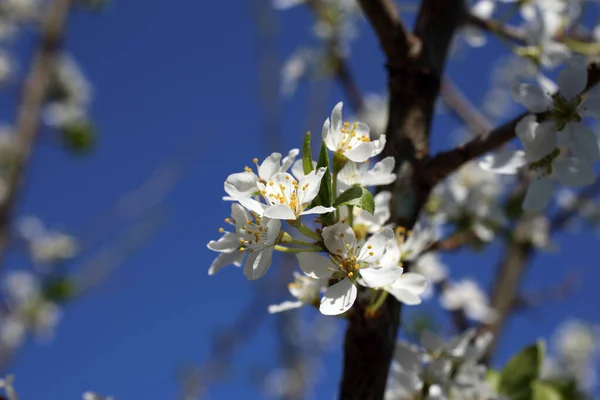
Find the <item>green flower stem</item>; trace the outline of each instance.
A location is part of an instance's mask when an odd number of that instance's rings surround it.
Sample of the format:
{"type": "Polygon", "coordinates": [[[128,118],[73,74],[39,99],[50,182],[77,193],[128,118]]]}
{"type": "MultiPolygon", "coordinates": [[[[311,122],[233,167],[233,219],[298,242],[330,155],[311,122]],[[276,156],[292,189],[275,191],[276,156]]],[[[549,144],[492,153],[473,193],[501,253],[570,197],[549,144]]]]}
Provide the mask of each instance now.
{"type": "Polygon", "coordinates": [[[350,227],[353,227],[354,219],[353,210],[353,206],[349,205],[348,208],[348,223],[350,227]]]}
{"type": "Polygon", "coordinates": [[[381,290],[381,292],[379,296],[375,302],[367,308],[367,312],[371,314],[374,314],[384,303],[388,295],[388,292],[384,290],[381,290]]]}
{"type": "Polygon", "coordinates": [[[313,252],[322,251],[322,248],[316,246],[309,248],[292,248],[286,247],[279,245],[274,245],[274,250],[286,253],[294,253],[309,252],[313,252]]]}
{"type": "Polygon", "coordinates": [[[315,247],[315,244],[313,243],[303,241],[295,239],[292,239],[290,243],[293,244],[305,246],[311,247],[315,247]]]}
{"type": "Polygon", "coordinates": [[[315,240],[320,241],[321,239],[320,235],[309,228],[305,226],[300,222],[296,223],[298,224],[290,224],[305,236],[311,239],[315,240]]]}
{"type": "MultiPolygon", "coordinates": [[[[337,189],[338,177],[339,171],[334,168],[333,170],[333,174],[332,179],[333,177],[332,188],[332,205],[336,203],[337,197],[337,189]]],[[[339,221],[339,211],[336,207],[336,209],[334,212],[335,223],[339,221]]],[[[335,163],[334,166],[335,168],[335,163]]]]}

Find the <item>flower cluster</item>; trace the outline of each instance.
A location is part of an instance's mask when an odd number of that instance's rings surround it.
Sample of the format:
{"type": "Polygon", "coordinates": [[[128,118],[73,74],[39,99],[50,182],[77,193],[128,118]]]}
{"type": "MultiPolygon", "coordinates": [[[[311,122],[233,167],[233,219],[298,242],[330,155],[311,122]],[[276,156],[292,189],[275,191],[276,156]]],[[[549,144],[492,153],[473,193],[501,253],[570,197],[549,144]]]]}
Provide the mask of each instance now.
{"type": "Polygon", "coordinates": [[[511,89],[514,100],[524,105],[530,112],[544,116],[529,115],[519,121],[516,127],[516,133],[523,145],[523,150],[507,149],[485,157],[480,164],[482,168],[502,174],[514,174],[524,166],[530,172],[532,181],[529,186],[523,202],[523,210],[542,211],[552,198],[555,180],[567,186],[577,187],[594,183],[595,174],[592,168],[600,157],[600,148],[595,133],[580,122],[586,117],[600,118],[600,96],[592,95],[584,99],[581,94],[587,85],[587,69],[585,61],[576,57],[570,59],[566,68],[561,71],[558,77],[559,91],[552,95],[546,92],[538,86],[530,84],[516,84],[511,89]]]}
{"type": "Polygon", "coordinates": [[[225,219],[230,229],[220,228],[222,238],[208,243],[208,248],[219,253],[209,269],[210,276],[229,264],[243,266],[243,272],[249,280],[259,279],[266,274],[272,262],[274,250],[294,254],[304,275],[295,274],[295,281],[288,286],[294,300],[271,306],[269,312],[278,312],[310,304],[318,307],[323,314],[336,315],[344,313],[351,308],[357,297],[357,285],[373,289],[374,293],[368,312],[375,313],[388,294],[407,304],[418,304],[427,287],[427,280],[421,275],[414,273],[403,273],[402,263],[410,254],[415,255],[424,247],[422,242],[411,239],[409,231],[386,223],[390,216],[389,204],[391,193],[383,191],[373,197],[366,187],[390,184],[395,180],[394,160],[391,156],[376,163],[370,169],[370,160],[381,153],[385,144],[385,135],[371,132],[367,124],[360,122],[345,122],[342,118],[342,103],[338,103],[322,127],[322,144],[318,162],[313,162],[310,150],[310,133],[306,137],[301,159],[295,160],[301,151],[293,148],[286,157],[274,152],[262,162],[254,158],[255,170],[247,166],[243,172],[231,174],[225,182],[226,201],[231,201],[231,216],[225,219]],[[295,231],[286,232],[284,222],[295,231]]]}
{"type": "Polygon", "coordinates": [[[487,333],[476,335],[475,329],[471,329],[458,336],[446,341],[429,332],[424,332],[421,338],[421,346],[413,345],[404,341],[397,341],[395,356],[389,378],[388,388],[385,397],[390,400],[435,399],[494,400],[506,399],[496,393],[486,380],[487,367],[479,362],[491,341],[491,334],[487,333]]]}

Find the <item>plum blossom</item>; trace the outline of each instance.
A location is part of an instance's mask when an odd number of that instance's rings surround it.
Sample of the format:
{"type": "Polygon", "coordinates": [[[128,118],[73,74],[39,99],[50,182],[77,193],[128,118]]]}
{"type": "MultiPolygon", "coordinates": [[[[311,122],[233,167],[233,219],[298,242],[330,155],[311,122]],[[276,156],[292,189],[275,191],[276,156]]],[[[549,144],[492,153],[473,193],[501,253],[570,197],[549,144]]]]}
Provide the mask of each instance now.
{"type": "Polygon", "coordinates": [[[486,380],[487,367],[478,363],[491,341],[491,334],[484,334],[476,336],[475,330],[471,329],[447,341],[427,331],[421,335],[421,347],[401,341],[397,341],[395,355],[389,377],[385,399],[394,400],[409,400],[420,398],[426,383],[428,387],[424,398],[429,400],[440,399],[491,400],[499,400],[505,398],[495,393],[486,380]]]}
{"type": "Polygon", "coordinates": [[[444,288],[440,300],[441,306],[446,309],[452,311],[462,309],[469,318],[486,323],[491,322],[495,317],[495,311],[491,309],[486,295],[479,286],[476,281],[469,279],[462,279],[462,280],[448,283],[444,288]]]}
{"type": "Polygon", "coordinates": [[[548,155],[542,153],[548,148],[554,149],[555,143],[560,146],[569,146],[574,156],[591,165],[600,159],[600,150],[594,133],[579,122],[585,117],[600,118],[600,95],[591,95],[582,101],[579,95],[587,86],[587,68],[585,62],[579,58],[573,57],[570,61],[568,66],[560,72],[558,78],[559,92],[552,96],[537,86],[529,84],[516,84],[511,87],[511,92],[515,101],[522,104],[534,113],[550,112],[550,120],[539,123],[532,129],[532,122],[518,124],[515,131],[520,138],[536,136],[534,144],[537,148],[536,157],[548,155]],[[553,131],[557,132],[554,140],[553,131]]]}
{"type": "Polygon", "coordinates": [[[255,215],[255,222],[253,222],[248,212],[237,203],[232,203],[231,208],[231,218],[226,218],[225,222],[234,226],[235,232],[226,231],[221,227],[219,231],[224,235],[218,240],[209,242],[207,247],[212,250],[221,253],[213,262],[208,271],[209,275],[213,275],[226,265],[232,265],[240,266],[247,253],[244,265],[244,273],[249,280],[259,279],[266,273],[271,264],[273,251],[280,234],[281,221],[255,215]]]}
{"type": "Polygon", "coordinates": [[[369,160],[362,163],[356,163],[352,161],[347,162],[338,175],[338,185],[341,192],[353,185],[359,185],[364,187],[387,185],[397,180],[394,172],[395,162],[394,157],[387,157],[379,161],[369,170],[369,160]]]}
{"type": "Polygon", "coordinates": [[[287,285],[290,293],[297,301],[286,301],[282,303],[269,306],[268,311],[271,313],[276,313],[292,309],[298,308],[306,304],[318,304],[321,290],[325,287],[327,283],[325,279],[317,279],[294,272],[295,281],[287,285]]]}
{"type": "Polygon", "coordinates": [[[342,120],[342,111],[343,103],[339,101],[334,108],[330,117],[324,123],[322,131],[322,137],[325,142],[328,149],[344,156],[350,160],[356,162],[363,162],[370,158],[378,155],[382,152],[385,145],[386,135],[374,132],[370,132],[368,125],[361,122],[355,122],[351,124],[342,120]]]}
{"type": "Polygon", "coordinates": [[[319,192],[321,181],[325,173],[326,168],[323,167],[318,170],[314,170],[302,178],[298,183],[290,173],[276,173],[267,183],[258,182],[258,188],[260,193],[265,200],[267,204],[261,203],[251,198],[241,198],[237,200],[245,207],[258,215],[274,219],[289,220],[297,220],[301,215],[318,214],[322,214],[335,211],[335,207],[316,206],[308,209],[307,208],[319,192]]]}
{"type": "Polygon", "coordinates": [[[258,182],[268,182],[276,173],[285,172],[291,167],[299,153],[299,149],[293,149],[288,152],[287,156],[282,159],[281,153],[274,152],[259,164],[259,160],[256,158],[252,159],[256,167],[256,173],[249,167],[245,167],[243,172],[229,175],[225,182],[224,187],[225,191],[229,196],[222,198],[225,200],[235,200],[240,198],[249,197],[258,193],[258,182]]]}
{"type": "Polygon", "coordinates": [[[341,280],[329,287],[324,294],[320,304],[320,312],[326,315],[336,315],[348,311],[356,300],[357,294],[356,282],[368,287],[379,288],[391,285],[403,272],[396,264],[388,263],[384,257],[388,244],[394,240],[394,233],[392,229],[387,228],[373,235],[364,243],[358,241],[352,228],[346,223],[339,222],[333,225],[324,228],[322,234],[325,246],[330,253],[329,258],[317,253],[301,253],[297,254],[300,267],[307,276],[318,279],[341,278],[341,280]]]}

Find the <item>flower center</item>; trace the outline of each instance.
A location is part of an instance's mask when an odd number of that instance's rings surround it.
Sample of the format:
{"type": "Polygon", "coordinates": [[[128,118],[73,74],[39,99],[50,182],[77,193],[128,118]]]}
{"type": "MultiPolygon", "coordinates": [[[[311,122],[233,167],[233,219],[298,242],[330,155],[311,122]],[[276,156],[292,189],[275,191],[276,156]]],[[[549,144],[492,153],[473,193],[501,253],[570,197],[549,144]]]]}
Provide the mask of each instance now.
{"type": "Polygon", "coordinates": [[[259,225],[261,221],[260,217],[256,216],[257,223],[250,221],[246,221],[246,224],[241,228],[240,233],[240,246],[239,251],[243,251],[248,250],[251,254],[256,249],[265,246],[267,243],[268,227],[259,225]]]}
{"type": "Polygon", "coordinates": [[[342,137],[342,141],[339,150],[345,152],[351,150],[355,147],[364,142],[370,142],[370,138],[366,135],[359,135],[357,131],[358,125],[357,121],[351,125],[347,122],[344,122],[341,129],[342,137]]]}
{"type": "Polygon", "coordinates": [[[298,190],[306,191],[308,187],[308,183],[303,185],[302,187],[299,187],[298,182],[287,174],[285,182],[277,184],[273,181],[269,181],[261,192],[264,198],[272,205],[281,204],[287,205],[297,214],[302,211],[302,205],[299,196],[298,190]]]}

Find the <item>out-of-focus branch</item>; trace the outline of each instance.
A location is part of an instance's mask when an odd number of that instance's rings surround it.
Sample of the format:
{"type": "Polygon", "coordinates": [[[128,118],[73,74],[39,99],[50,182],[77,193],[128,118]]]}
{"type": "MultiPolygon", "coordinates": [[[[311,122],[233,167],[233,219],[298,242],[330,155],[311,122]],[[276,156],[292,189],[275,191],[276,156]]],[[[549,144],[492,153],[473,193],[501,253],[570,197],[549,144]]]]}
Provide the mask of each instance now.
{"type": "Polygon", "coordinates": [[[526,44],[526,34],[523,29],[506,24],[504,24],[491,20],[481,18],[470,13],[466,18],[465,23],[470,25],[496,34],[504,39],[512,41],[518,44],[526,44]]]}
{"type": "MultiPolygon", "coordinates": [[[[517,124],[526,114],[525,113],[499,127],[487,132],[456,148],[445,152],[439,153],[428,162],[426,167],[425,178],[430,185],[434,185],[446,177],[459,168],[463,164],[499,147],[511,140],[515,137],[515,128],[517,124]]],[[[600,80],[600,68],[595,64],[591,64],[588,68],[588,83],[583,95],[587,94],[600,80]]],[[[547,118],[547,113],[537,114],[540,120],[547,118]]]]}
{"type": "Polygon", "coordinates": [[[475,233],[470,229],[466,229],[455,232],[446,237],[436,241],[430,244],[423,252],[422,254],[435,251],[452,251],[457,250],[476,237],[475,233]]]}
{"type": "Polygon", "coordinates": [[[362,9],[369,20],[378,37],[379,42],[387,57],[388,61],[396,63],[402,62],[408,57],[415,57],[421,49],[420,47],[421,43],[416,36],[412,35],[400,19],[393,3],[391,0],[359,0],[362,9]]]}
{"type": "Polygon", "coordinates": [[[533,253],[533,249],[530,243],[518,243],[510,242],[503,252],[504,255],[497,268],[490,299],[491,307],[496,311],[496,317],[493,322],[488,326],[488,330],[493,334],[492,342],[488,349],[484,359],[485,363],[489,361],[498,342],[499,337],[513,307],[518,294],[519,287],[526,268],[533,253]]]}
{"type": "Polygon", "coordinates": [[[55,55],[59,51],[66,27],[69,11],[73,0],[53,0],[47,6],[46,13],[42,24],[40,41],[34,55],[28,75],[25,81],[17,114],[14,142],[14,154],[7,171],[6,178],[7,192],[5,200],[0,205],[0,266],[3,262],[9,240],[10,218],[17,201],[20,187],[23,183],[26,168],[30,159],[40,124],[39,118],[45,100],[46,90],[55,55]]]}
{"type": "Polygon", "coordinates": [[[520,294],[515,301],[513,308],[515,311],[533,308],[548,302],[554,302],[563,300],[574,293],[580,282],[580,274],[576,273],[569,273],[559,285],[525,293],[520,294]]]}
{"type": "MultiPolygon", "coordinates": [[[[355,112],[362,110],[364,106],[364,101],[361,90],[358,86],[349,66],[348,61],[340,52],[339,38],[334,34],[329,40],[328,47],[329,55],[333,64],[333,69],[335,76],[346,95],[355,112]]],[[[307,4],[314,13],[317,19],[326,19],[326,14],[325,6],[321,0],[308,0],[307,4]]]]}
{"type": "Polygon", "coordinates": [[[450,78],[446,77],[442,82],[441,95],[446,104],[459,118],[465,122],[472,134],[477,136],[493,129],[493,127],[484,114],[477,109],[454,83],[450,78]]]}
{"type": "MultiPolygon", "coordinates": [[[[504,326],[511,313],[519,303],[520,299],[519,289],[527,267],[535,253],[535,249],[531,243],[510,241],[507,245],[503,258],[498,266],[491,294],[491,307],[497,312],[497,319],[488,327],[493,335],[493,341],[487,352],[484,361],[489,362],[498,342],[504,326]]],[[[577,213],[579,208],[586,200],[596,195],[600,190],[600,183],[597,182],[583,190],[574,207],[567,210],[559,211],[555,216],[551,218],[550,231],[555,232],[563,228],[566,222],[577,213]]],[[[526,183],[517,189],[512,195],[518,197],[522,196],[526,183]]]]}

